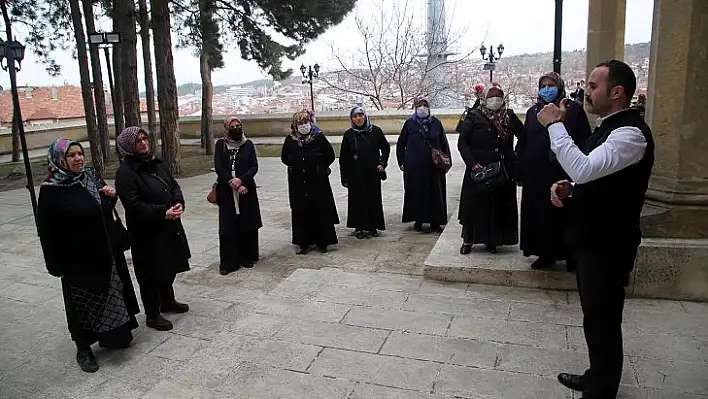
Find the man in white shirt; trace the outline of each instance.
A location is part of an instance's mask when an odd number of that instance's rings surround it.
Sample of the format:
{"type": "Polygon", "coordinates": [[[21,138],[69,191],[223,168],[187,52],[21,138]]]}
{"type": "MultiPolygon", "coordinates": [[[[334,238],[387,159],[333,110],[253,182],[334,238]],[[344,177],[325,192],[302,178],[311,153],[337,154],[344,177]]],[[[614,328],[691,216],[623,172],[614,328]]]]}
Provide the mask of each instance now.
{"type": "Polygon", "coordinates": [[[578,148],[568,134],[562,122],[565,114],[565,103],[547,105],[538,113],[538,120],[548,129],[551,147],[561,165],[572,181],[562,180],[551,187],[551,200],[555,206],[564,207],[564,201],[571,201],[569,226],[566,238],[572,249],[577,266],[578,289],[583,313],[583,326],[589,353],[590,367],[583,375],[560,373],[557,378],[563,385],[583,393],[583,399],[616,398],[622,374],[623,355],[621,326],[625,292],[641,238],[639,220],[654,160],[654,144],[651,131],[636,109],[630,109],[630,103],[636,89],[636,76],[629,66],[622,61],[612,60],[598,65],[589,76],[585,100],[589,112],[599,116],[596,129],[583,149],[578,148]]]}

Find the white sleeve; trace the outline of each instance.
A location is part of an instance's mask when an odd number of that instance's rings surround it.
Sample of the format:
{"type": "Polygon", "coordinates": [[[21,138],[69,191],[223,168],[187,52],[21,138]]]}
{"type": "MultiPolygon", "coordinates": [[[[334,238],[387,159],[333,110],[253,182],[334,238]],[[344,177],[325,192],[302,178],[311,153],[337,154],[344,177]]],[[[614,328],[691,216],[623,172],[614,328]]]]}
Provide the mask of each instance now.
{"type": "Polygon", "coordinates": [[[626,126],[618,128],[611,132],[606,141],[586,155],[575,145],[572,139],[568,134],[563,123],[553,123],[548,129],[551,145],[551,149],[556,155],[558,161],[572,180],[579,184],[587,183],[617,172],[640,161],[644,155],[647,144],[646,139],[639,128],[626,126]]]}

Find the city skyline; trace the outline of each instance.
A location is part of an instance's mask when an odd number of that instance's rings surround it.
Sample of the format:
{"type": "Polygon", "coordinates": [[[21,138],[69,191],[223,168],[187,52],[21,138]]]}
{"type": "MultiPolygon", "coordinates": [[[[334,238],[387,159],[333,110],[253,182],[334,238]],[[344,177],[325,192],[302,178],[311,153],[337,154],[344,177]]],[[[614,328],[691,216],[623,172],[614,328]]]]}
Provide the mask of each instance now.
{"type": "MultiPolygon", "coordinates": [[[[462,0],[447,0],[445,5],[452,33],[458,37],[457,49],[464,51],[472,50],[484,42],[488,46],[504,43],[507,56],[551,51],[553,47],[553,20],[554,0],[539,0],[530,4],[523,0],[501,0],[494,3],[478,1],[470,2],[473,6],[465,6],[462,0]],[[499,10],[515,10],[511,14],[499,10]]],[[[286,60],[283,65],[294,69],[294,75],[299,74],[300,63],[309,64],[319,63],[325,72],[336,70],[332,55],[331,45],[335,44],[341,51],[353,53],[359,46],[351,37],[355,17],[371,18],[381,0],[360,0],[355,10],[338,26],[333,28],[309,44],[305,54],[294,61],[286,60]]],[[[78,85],[80,81],[76,64],[69,51],[58,53],[56,59],[62,66],[62,76],[55,78],[50,77],[28,48],[18,79],[18,85],[48,86],[65,84],[78,85]]],[[[563,51],[585,49],[586,43],[588,0],[564,1],[563,51]]],[[[653,0],[627,0],[626,32],[625,39],[626,44],[647,42],[651,39],[651,23],[653,12],[653,0]]],[[[242,60],[238,51],[231,49],[225,55],[226,67],[213,73],[213,84],[240,84],[267,77],[254,62],[242,60]]],[[[198,58],[188,49],[174,49],[174,61],[177,84],[200,83],[198,58]]],[[[407,0],[408,5],[415,10],[415,19],[423,34],[425,25],[425,0],[407,0]]],[[[109,30],[111,25],[108,19],[102,17],[97,24],[98,29],[109,30]]],[[[142,62],[138,62],[138,74],[140,90],[144,90],[142,62]]],[[[9,76],[4,73],[0,75],[0,86],[9,87],[9,76]]],[[[15,33],[19,41],[23,39],[23,32],[19,30],[15,33]]],[[[399,4],[407,1],[398,0],[399,4]]]]}

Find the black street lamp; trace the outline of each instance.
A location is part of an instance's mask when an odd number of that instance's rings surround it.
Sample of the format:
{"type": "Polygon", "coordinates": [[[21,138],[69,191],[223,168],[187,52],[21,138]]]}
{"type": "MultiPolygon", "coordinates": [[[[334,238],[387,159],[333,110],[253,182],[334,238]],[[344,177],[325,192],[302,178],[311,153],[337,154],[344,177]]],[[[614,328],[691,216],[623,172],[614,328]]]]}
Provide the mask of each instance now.
{"type": "Polygon", "coordinates": [[[10,77],[13,106],[13,123],[14,127],[19,133],[22,152],[23,156],[27,182],[27,189],[29,190],[31,203],[36,227],[38,232],[37,203],[31,166],[28,153],[19,99],[16,74],[21,70],[21,62],[24,58],[25,48],[22,44],[14,40],[6,42],[0,39],[0,65],[4,71],[9,71],[10,77]],[[6,58],[6,62],[3,64],[2,60],[6,58]]]}
{"type": "Polygon", "coordinates": [[[98,46],[99,48],[103,48],[108,72],[108,78],[114,118],[114,124],[116,131],[115,137],[117,138],[120,133],[118,130],[118,124],[115,120],[118,114],[118,109],[119,105],[114,96],[114,83],[110,57],[109,48],[121,42],[121,35],[117,32],[95,32],[93,33],[89,33],[89,44],[98,46]]]}
{"type": "Polygon", "coordinates": [[[555,0],[555,20],[554,43],[553,68],[554,72],[561,74],[561,62],[562,52],[561,48],[562,30],[563,2],[563,0],[555,0]]]}
{"type": "Polygon", "coordinates": [[[300,70],[303,78],[301,83],[309,83],[310,91],[311,106],[312,112],[315,112],[314,96],[313,89],[313,78],[318,78],[320,67],[317,63],[312,66],[307,67],[303,64],[301,65],[300,70]]]}
{"type": "Polygon", "coordinates": [[[480,48],[480,52],[483,60],[487,60],[484,66],[484,70],[489,70],[490,74],[490,83],[493,83],[493,72],[496,67],[496,60],[500,59],[504,51],[504,46],[500,43],[497,47],[497,51],[498,55],[495,55],[494,48],[493,46],[490,46],[488,55],[487,53],[487,49],[483,44],[480,48]],[[485,59],[485,54],[488,56],[485,59]]]}

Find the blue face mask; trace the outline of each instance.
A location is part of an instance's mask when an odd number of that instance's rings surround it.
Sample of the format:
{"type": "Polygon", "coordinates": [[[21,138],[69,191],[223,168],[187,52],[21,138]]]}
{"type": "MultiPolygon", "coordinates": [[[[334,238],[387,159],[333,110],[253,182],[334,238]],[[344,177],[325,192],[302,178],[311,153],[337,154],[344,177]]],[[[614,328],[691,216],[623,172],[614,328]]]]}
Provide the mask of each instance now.
{"type": "Polygon", "coordinates": [[[544,87],[539,90],[539,94],[543,101],[547,103],[550,103],[556,100],[558,96],[558,88],[556,87],[544,87]]]}

